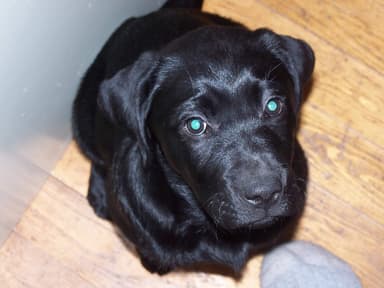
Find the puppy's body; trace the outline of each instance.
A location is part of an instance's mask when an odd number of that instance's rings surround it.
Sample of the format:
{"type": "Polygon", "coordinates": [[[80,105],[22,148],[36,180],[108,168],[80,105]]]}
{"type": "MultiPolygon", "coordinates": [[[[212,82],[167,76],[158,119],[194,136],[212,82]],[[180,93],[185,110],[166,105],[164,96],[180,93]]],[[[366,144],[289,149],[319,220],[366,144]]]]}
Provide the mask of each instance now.
{"type": "MultiPolygon", "coordinates": [[[[114,222],[135,245],[145,267],[151,271],[163,273],[175,268],[201,262],[221,263],[239,271],[244,264],[251,249],[263,244],[301,211],[304,201],[304,188],[300,184],[305,178],[305,158],[295,138],[297,112],[301,101],[301,91],[311,74],[314,62],[312,51],[304,42],[265,30],[249,31],[241,25],[220,17],[195,10],[173,9],[163,9],[143,17],[128,20],[112,35],[88,71],[80,87],[73,109],[73,129],[75,138],[83,152],[93,162],[88,199],[98,215],[114,222]],[[280,110],[265,112],[266,102],[272,107],[278,105],[280,110]],[[196,133],[191,128],[204,128],[203,133],[196,133]]],[[[183,1],[170,1],[165,5],[169,7],[183,1]]],[[[202,1],[189,1],[194,4],[202,1]]]]}

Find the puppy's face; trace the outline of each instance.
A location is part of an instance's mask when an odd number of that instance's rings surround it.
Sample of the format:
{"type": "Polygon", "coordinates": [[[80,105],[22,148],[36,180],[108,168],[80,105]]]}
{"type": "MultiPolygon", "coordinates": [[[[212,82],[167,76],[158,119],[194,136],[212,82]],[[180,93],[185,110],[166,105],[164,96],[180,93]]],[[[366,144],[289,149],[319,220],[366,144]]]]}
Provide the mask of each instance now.
{"type": "Polygon", "coordinates": [[[281,217],[295,214],[302,204],[304,196],[296,184],[296,177],[292,167],[295,147],[296,114],[295,109],[296,103],[293,80],[282,62],[265,48],[248,39],[238,39],[238,35],[227,35],[229,41],[210,35],[210,44],[195,38],[182,40],[164,51],[163,64],[159,71],[160,84],[153,101],[149,121],[150,130],[157,141],[170,167],[188,184],[202,208],[212,219],[216,225],[226,230],[234,230],[243,228],[256,229],[272,224],[281,217]]]}

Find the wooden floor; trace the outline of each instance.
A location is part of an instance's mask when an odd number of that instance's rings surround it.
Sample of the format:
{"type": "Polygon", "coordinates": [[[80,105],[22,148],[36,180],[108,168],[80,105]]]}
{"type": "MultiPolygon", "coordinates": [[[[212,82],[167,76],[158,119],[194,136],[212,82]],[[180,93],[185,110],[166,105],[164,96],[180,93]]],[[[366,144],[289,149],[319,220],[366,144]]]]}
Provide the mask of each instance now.
{"type": "MultiPolygon", "coordinates": [[[[384,192],[381,188],[384,184],[384,19],[384,2],[379,0],[324,1],[276,0],[206,0],[205,10],[218,13],[240,21],[252,28],[267,26],[276,31],[305,39],[314,48],[317,59],[312,90],[304,109],[300,137],[310,162],[310,176],[308,205],[295,238],[309,240],[322,245],[350,263],[366,287],[384,287],[384,192]]],[[[175,272],[163,277],[149,274],[141,266],[135,255],[128,251],[116,236],[110,224],[97,218],[85,201],[89,164],[81,157],[72,143],[66,153],[5,244],[0,249],[0,287],[7,287],[177,287],[259,287],[258,277],[261,256],[250,259],[243,278],[237,281],[227,277],[212,274],[175,272]]]]}

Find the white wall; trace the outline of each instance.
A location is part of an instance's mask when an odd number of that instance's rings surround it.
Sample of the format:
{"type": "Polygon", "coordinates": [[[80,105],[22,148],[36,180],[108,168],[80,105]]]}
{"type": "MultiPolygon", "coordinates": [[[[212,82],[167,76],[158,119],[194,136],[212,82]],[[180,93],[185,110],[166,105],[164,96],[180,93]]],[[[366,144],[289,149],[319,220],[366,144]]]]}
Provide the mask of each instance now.
{"type": "Polygon", "coordinates": [[[82,75],[112,31],[125,19],[133,15],[140,15],[158,8],[165,0],[67,0],[63,1],[41,0],[1,0],[0,5],[0,179],[0,244],[7,236],[34,195],[39,189],[70,139],[70,106],[82,75]]]}

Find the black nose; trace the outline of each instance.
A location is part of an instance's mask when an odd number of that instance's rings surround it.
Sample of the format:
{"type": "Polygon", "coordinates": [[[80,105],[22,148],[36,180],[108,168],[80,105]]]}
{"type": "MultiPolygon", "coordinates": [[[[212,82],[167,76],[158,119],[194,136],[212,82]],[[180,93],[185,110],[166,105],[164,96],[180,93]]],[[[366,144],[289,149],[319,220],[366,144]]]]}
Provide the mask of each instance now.
{"type": "MultiPolygon", "coordinates": [[[[248,190],[244,195],[245,200],[251,204],[258,207],[265,207],[265,208],[269,207],[276,202],[277,202],[280,197],[282,189],[281,184],[276,182],[272,183],[264,183],[267,185],[257,185],[251,189],[248,189],[248,190]]],[[[267,182],[269,181],[263,180],[267,182]]]]}

